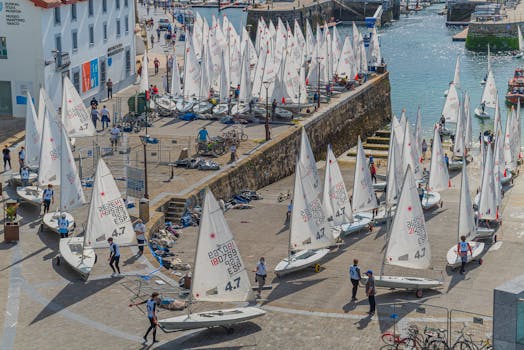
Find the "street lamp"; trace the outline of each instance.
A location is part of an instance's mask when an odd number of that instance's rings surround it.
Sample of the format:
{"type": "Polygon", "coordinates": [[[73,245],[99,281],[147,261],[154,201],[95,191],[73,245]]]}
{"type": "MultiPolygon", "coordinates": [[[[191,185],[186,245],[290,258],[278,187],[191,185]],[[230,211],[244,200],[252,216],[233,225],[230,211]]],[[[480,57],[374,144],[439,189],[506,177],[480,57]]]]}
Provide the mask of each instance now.
{"type": "Polygon", "coordinates": [[[271,83],[270,81],[264,81],[263,84],[266,90],[266,110],[265,127],[265,131],[266,141],[269,141],[270,139],[269,120],[269,109],[268,90],[271,83]]]}
{"type": "Polygon", "coordinates": [[[320,58],[321,57],[317,56],[318,67],[318,71],[317,88],[317,109],[320,108],[320,58]]]}
{"type": "Polygon", "coordinates": [[[148,182],[147,161],[147,149],[146,151],[147,139],[150,137],[146,134],[147,135],[141,136],[139,137],[141,142],[143,146],[144,162],[144,198],[149,199],[148,186],[148,182]]]}

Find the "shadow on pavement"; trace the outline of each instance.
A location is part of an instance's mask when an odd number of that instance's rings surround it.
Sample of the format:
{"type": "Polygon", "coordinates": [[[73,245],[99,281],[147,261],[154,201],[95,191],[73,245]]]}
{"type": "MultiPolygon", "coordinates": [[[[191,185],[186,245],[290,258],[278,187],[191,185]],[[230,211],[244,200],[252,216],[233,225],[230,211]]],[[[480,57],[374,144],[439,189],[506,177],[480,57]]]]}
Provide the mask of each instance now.
{"type": "Polygon", "coordinates": [[[97,293],[106,288],[110,287],[114,284],[122,280],[122,278],[107,278],[97,280],[89,281],[85,283],[70,283],[59,292],[49,303],[30,323],[30,325],[34,324],[67,308],[77,303],[82,301],[95,293],[97,293]]]}
{"type": "Polygon", "coordinates": [[[278,285],[270,292],[267,298],[270,302],[283,298],[300,290],[305,289],[322,282],[328,278],[324,278],[312,280],[297,280],[297,279],[305,277],[311,273],[315,273],[312,267],[311,270],[305,270],[289,275],[293,280],[288,281],[284,280],[289,276],[285,276],[280,279],[276,278],[270,283],[278,285]]]}
{"type": "MultiPolygon", "coordinates": [[[[246,322],[231,326],[234,331],[230,335],[225,329],[220,327],[207,329],[197,333],[181,343],[177,339],[165,343],[155,348],[160,350],[175,349],[192,349],[202,347],[212,346],[214,344],[228,342],[253,335],[261,330],[260,326],[251,322],[246,322]]],[[[245,345],[230,346],[212,347],[212,349],[233,349],[256,348],[258,345],[255,337],[250,337],[245,340],[250,343],[245,345]]]]}

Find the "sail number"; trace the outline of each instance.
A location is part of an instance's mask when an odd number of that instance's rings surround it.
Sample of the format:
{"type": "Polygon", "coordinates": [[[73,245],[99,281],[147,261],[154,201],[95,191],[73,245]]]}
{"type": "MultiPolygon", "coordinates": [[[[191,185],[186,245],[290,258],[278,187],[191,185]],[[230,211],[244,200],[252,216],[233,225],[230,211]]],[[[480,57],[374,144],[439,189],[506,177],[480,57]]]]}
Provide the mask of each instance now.
{"type": "Polygon", "coordinates": [[[425,256],[426,250],[427,249],[423,248],[419,250],[415,253],[414,258],[417,259],[423,258],[425,256]]]}
{"type": "Polygon", "coordinates": [[[124,235],[125,231],[125,227],[118,227],[120,228],[115,228],[112,233],[111,236],[113,237],[117,237],[123,235],[124,235]]]}
{"type": "Polygon", "coordinates": [[[319,240],[325,237],[325,228],[321,228],[318,232],[317,230],[316,237],[316,239],[319,240]]]}
{"type": "Polygon", "coordinates": [[[225,290],[227,291],[231,291],[236,289],[240,287],[240,277],[238,277],[233,280],[233,284],[230,280],[226,285],[225,290]]]}
{"type": "Polygon", "coordinates": [[[221,264],[225,264],[230,277],[236,274],[243,269],[242,263],[236,247],[235,243],[231,240],[219,246],[215,249],[208,251],[208,257],[210,262],[213,267],[217,266],[221,264]]]}
{"type": "Polygon", "coordinates": [[[341,208],[337,210],[335,215],[336,217],[340,217],[340,216],[344,215],[345,211],[345,207],[341,207],[341,208]]]}

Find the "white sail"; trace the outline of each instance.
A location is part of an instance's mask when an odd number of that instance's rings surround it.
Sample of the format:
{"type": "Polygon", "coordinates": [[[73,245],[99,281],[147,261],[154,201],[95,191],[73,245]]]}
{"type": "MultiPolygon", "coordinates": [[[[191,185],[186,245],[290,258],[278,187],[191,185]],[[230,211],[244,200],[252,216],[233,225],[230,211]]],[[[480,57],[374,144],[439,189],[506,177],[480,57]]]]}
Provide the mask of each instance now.
{"type": "MultiPolygon", "coordinates": [[[[188,100],[192,98],[197,98],[198,96],[200,84],[200,66],[197,60],[192,46],[190,40],[186,41],[185,55],[185,59],[183,94],[184,99],[188,100]]],[[[186,38],[188,37],[186,31],[186,38]]]]}
{"type": "Polygon", "coordinates": [[[86,230],[86,245],[95,248],[107,247],[107,239],[111,236],[116,244],[123,245],[134,242],[135,236],[130,217],[123,199],[111,172],[103,160],[99,159],[95,175],[87,225],[86,230]]]}
{"type": "Polygon", "coordinates": [[[353,187],[352,207],[354,212],[359,212],[371,210],[377,207],[377,203],[373,186],[370,172],[367,166],[366,158],[362,144],[359,135],[358,139],[357,154],[353,187]]]}
{"type": "Polygon", "coordinates": [[[94,125],[91,120],[90,114],[86,108],[81,97],[72,83],[66,75],[63,80],[62,118],[63,124],[67,134],[70,137],[79,137],[94,136],[96,132],[94,125]]]}
{"type": "Polygon", "coordinates": [[[360,56],[360,72],[364,73],[364,74],[368,73],[367,57],[366,52],[365,44],[361,32],[359,35],[360,50],[359,48],[360,56]]]}
{"type": "Polygon", "coordinates": [[[512,143],[516,142],[516,130],[513,128],[516,127],[516,121],[515,110],[513,106],[506,120],[504,138],[504,160],[506,168],[510,170],[515,170],[517,166],[517,160],[515,152],[515,147],[512,143]]]}
{"type": "MultiPolygon", "coordinates": [[[[40,88],[39,95],[38,112],[37,110],[38,115],[38,119],[40,122],[40,123],[43,123],[44,117],[45,113],[45,97],[46,93],[44,89],[42,88],[40,88]]],[[[41,126],[42,129],[43,125],[43,124],[41,126]]]]}
{"type": "Polygon", "coordinates": [[[315,40],[309,19],[306,19],[306,54],[308,59],[312,58],[314,54],[315,40]]]}
{"type": "Polygon", "coordinates": [[[25,131],[26,134],[25,139],[25,151],[26,153],[25,164],[31,167],[38,167],[39,163],[40,152],[42,132],[42,126],[43,118],[39,120],[30,94],[28,90],[27,95],[27,106],[26,110],[25,131]]]}
{"type": "Polygon", "coordinates": [[[466,90],[464,97],[464,102],[463,106],[464,110],[465,126],[464,135],[465,135],[464,140],[464,145],[467,149],[471,148],[472,140],[472,122],[470,106],[470,98],[468,93],[466,90]]]}
{"type": "Polygon", "coordinates": [[[171,96],[175,98],[182,96],[183,96],[182,85],[181,86],[180,74],[178,65],[176,57],[174,57],[173,60],[173,66],[171,84],[170,88],[171,96]]]}
{"type": "Polygon", "coordinates": [[[460,195],[459,214],[458,237],[459,242],[461,236],[466,236],[466,240],[472,239],[476,234],[476,230],[474,218],[474,214],[472,202],[469,187],[467,172],[466,162],[463,160],[462,171],[461,190],[460,195]]]}
{"type": "Polygon", "coordinates": [[[399,148],[397,143],[395,139],[396,138],[394,129],[392,127],[390,137],[390,144],[388,156],[387,180],[386,189],[386,203],[390,207],[397,202],[398,196],[400,192],[400,185],[402,178],[403,174],[402,169],[402,165],[400,161],[399,148]]]}
{"type": "MultiPolygon", "coordinates": [[[[399,121],[403,131],[404,130],[405,130],[407,122],[406,111],[406,110],[404,107],[401,112],[401,114],[400,121],[399,121]]],[[[402,135],[403,137],[403,132],[402,135]]]]}
{"type": "Polygon", "coordinates": [[[458,118],[460,111],[459,112],[460,106],[459,99],[456,87],[453,83],[449,85],[448,96],[447,94],[445,104],[443,109],[442,114],[445,118],[446,122],[453,123],[457,123],[458,118]]]}
{"type": "Polygon", "coordinates": [[[460,89],[461,87],[460,74],[460,56],[457,56],[455,68],[453,83],[457,89],[460,89]]]}
{"type": "Polygon", "coordinates": [[[353,79],[357,72],[354,63],[354,56],[353,48],[350,42],[349,38],[346,34],[338,63],[336,67],[335,72],[339,77],[349,79],[353,79]]]}
{"type": "Polygon", "coordinates": [[[458,117],[457,123],[454,142],[453,146],[453,150],[452,152],[454,157],[461,157],[464,153],[465,148],[464,141],[465,129],[464,131],[465,125],[465,119],[464,112],[463,108],[460,108],[459,119],[458,117]]]}
{"type": "MultiPolygon", "coordinates": [[[[397,149],[400,155],[401,155],[403,150],[404,132],[405,124],[403,126],[396,117],[397,116],[393,116],[392,119],[392,125],[391,127],[394,132],[392,135],[394,134],[394,141],[395,139],[397,145],[397,149]]],[[[403,175],[406,169],[402,169],[402,177],[403,175]]],[[[401,161],[401,158],[397,158],[398,161],[401,161]]]]}
{"type": "Polygon", "coordinates": [[[315,249],[327,247],[334,243],[334,237],[329,227],[327,217],[319,195],[317,189],[314,188],[311,180],[311,176],[299,161],[296,167],[293,203],[290,234],[290,246],[293,250],[302,249],[315,249]]]}
{"type": "Polygon", "coordinates": [[[499,119],[498,125],[495,129],[494,142],[495,142],[493,154],[493,167],[494,184],[496,205],[500,206],[502,202],[502,192],[501,194],[502,186],[501,180],[505,171],[504,160],[504,141],[502,132],[502,128],[499,119]]]}
{"type": "Polygon", "coordinates": [[[245,103],[249,103],[251,99],[251,84],[249,64],[249,47],[242,58],[241,76],[240,81],[240,85],[239,102],[245,103]]]}
{"type": "Polygon", "coordinates": [[[44,92],[45,111],[43,124],[41,148],[40,149],[40,160],[38,178],[38,184],[45,185],[51,184],[56,185],[60,185],[60,153],[61,123],[56,113],[56,111],[48,95],[44,92]]]}
{"type": "Polygon", "coordinates": [[[149,86],[148,65],[148,53],[147,48],[142,58],[142,63],[141,78],[139,88],[139,93],[144,93],[149,90],[149,86]]]}
{"type": "Polygon", "coordinates": [[[333,225],[338,226],[351,223],[353,221],[351,205],[344,181],[336,158],[330,146],[328,146],[326,161],[323,194],[323,203],[327,216],[332,218],[333,225]]]}
{"type": "Polygon", "coordinates": [[[484,166],[482,176],[481,190],[480,195],[478,207],[478,218],[481,219],[493,220],[498,219],[498,209],[496,203],[495,190],[494,177],[493,154],[492,147],[488,145],[484,162],[484,166]]]}
{"type": "MultiPolygon", "coordinates": [[[[266,44],[261,44],[260,52],[257,63],[255,69],[254,77],[252,87],[252,91],[251,95],[254,97],[260,97],[263,86],[264,76],[265,65],[269,54],[269,43],[264,43],[266,44]]],[[[265,100],[265,93],[264,98],[265,100]]]]}
{"type": "Polygon", "coordinates": [[[521,30],[520,25],[517,25],[518,33],[518,38],[519,50],[520,52],[524,52],[524,41],[523,39],[521,30]]]}
{"type": "Polygon", "coordinates": [[[415,148],[417,159],[421,164],[422,162],[422,121],[421,110],[420,105],[417,110],[417,117],[415,127],[415,133],[414,138],[415,144],[415,148]]]}
{"type": "Polygon", "coordinates": [[[308,177],[315,188],[320,191],[319,185],[320,181],[315,159],[305,128],[302,128],[301,141],[301,145],[299,157],[299,161],[303,167],[303,177],[308,177]]]}
{"type": "Polygon", "coordinates": [[[371,38],[369,46],[369,66],[379,66],[381,63],[382,58],[381,53],[380,45],[378,35],[376,29],[376,27],[374,26],[371,34],[371,38]]]}
{"type": "Polygon", "coordinates": [[[81,182],[69,142],[69,139],[66,134],[64,129],[62,129],[62,136],[60,141],[61,145],[61,149],[60,180],[61,178],[60,187],[60,211],[69,211],[86,203],[81,182]]]}
{"type": "Polygon", "coordinates": [[[252,299],[251,283],[236,242],[217,201],[209,189],[206,190],[199,233],[191,290],[193,299],[200,301],[222,302],[245,301],[252,299]]]}
{"type": "Polygon", "coordinates": [[[222,54],[221,72],[220,79],[220,87],[219,94],[220,102],[224,103],[228,98],[229,96],[230,84],[227,73],[225,68],[226,64],[225,60],[224,59],[224,54],[222,54]]]}
{"type": "Polygon", "coordinates": [[[484,87],[483,93],[482,95],[481,102],[485,103],[485,106],[489,108],[495,108],[498,99],[497,96],[497,90],[493,73],[491,70],[489,70],[485,86],[484,87]]]}
{"type": "Polygon", "coordinates": [[[441,191],[451,187],[448,170],[446,164],[443,151],[440,137],[438,127],[434,127],[433,143],[432,150],[430,170],[429,180],[428,184],[430,191],[441,191]]]}
{"type": "Polygon", "coordinates": [[[398,205],[391,229],[387,247],[385,263],[409,268],[420,269],[426,269],[430,267],[431,263],[431,251],[428,234],[427,234],[424,216],[417,190],[417,186],[410,165],[406,171],[398,205]]]}
{"type": "Polygon", "coordinates": [[[516,141],[513,145],[515,148],[514,153],[519,162],[522,160],[521,143],[521,129],[520,108],[521,110],[520,104],[520,100],[519,98],[517,105],[517,109],[515,117],[515,136],[516,141]]]}
{"type": "Polygon", "coordinates": [[[404,138],[402,148],[402,155],[401,155],[403,167],[403,172],[409,166],[410,166],[416,179],[421,179],[423,174],[418,160],[415,151],[414,143],[412,141],[413,136],[412,136],[410,128],[409,123],[406,122],[404,132],[404,138]]]}

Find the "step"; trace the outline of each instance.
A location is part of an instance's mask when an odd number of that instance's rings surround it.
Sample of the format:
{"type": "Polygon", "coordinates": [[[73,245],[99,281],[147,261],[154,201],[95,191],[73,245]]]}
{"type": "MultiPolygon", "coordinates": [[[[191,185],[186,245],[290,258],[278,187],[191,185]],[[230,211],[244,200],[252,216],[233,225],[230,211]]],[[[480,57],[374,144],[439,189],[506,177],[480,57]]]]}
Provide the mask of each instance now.
{"type": "MultiPolygon", "coordinates": [[[[368,157],[372,154],[374,158],[379,159],[387,159],[388,157],[388,152],[371,150],[366,150],[365,148],[364,152],[367,158],[368,157]]],[[[357,155],[357,150],[355,149],[350,149],[352,150],[348,151],[347,156],[354,157],[358,156],[357,155]]]]}
{"type": "Polygon", "coordinates": [[[388,137],[384,137],[372,136],[367,138],[366,143],[371,144],[385,144],[389,145],[389,142],[390,138],[388,137]]]}
{"type": "Polygon", "coordinates": [[[390,130],[380,130],[376,132],[374,136],[379,137],[390,138],[390,134],[391,134],[390,130]]]}
{"type": "Polygon", "coordinates": [[[168,207],[171,208],[185,208],[185,204],[177,203],[170,202],[168,207]]]}
{"type": "Polygon", "coordinates": [[[366,143],[363,144],[364,149],[375,150],[389,151],[389,143],[387,144],[371,144],[366,142],[366,143]]]}

